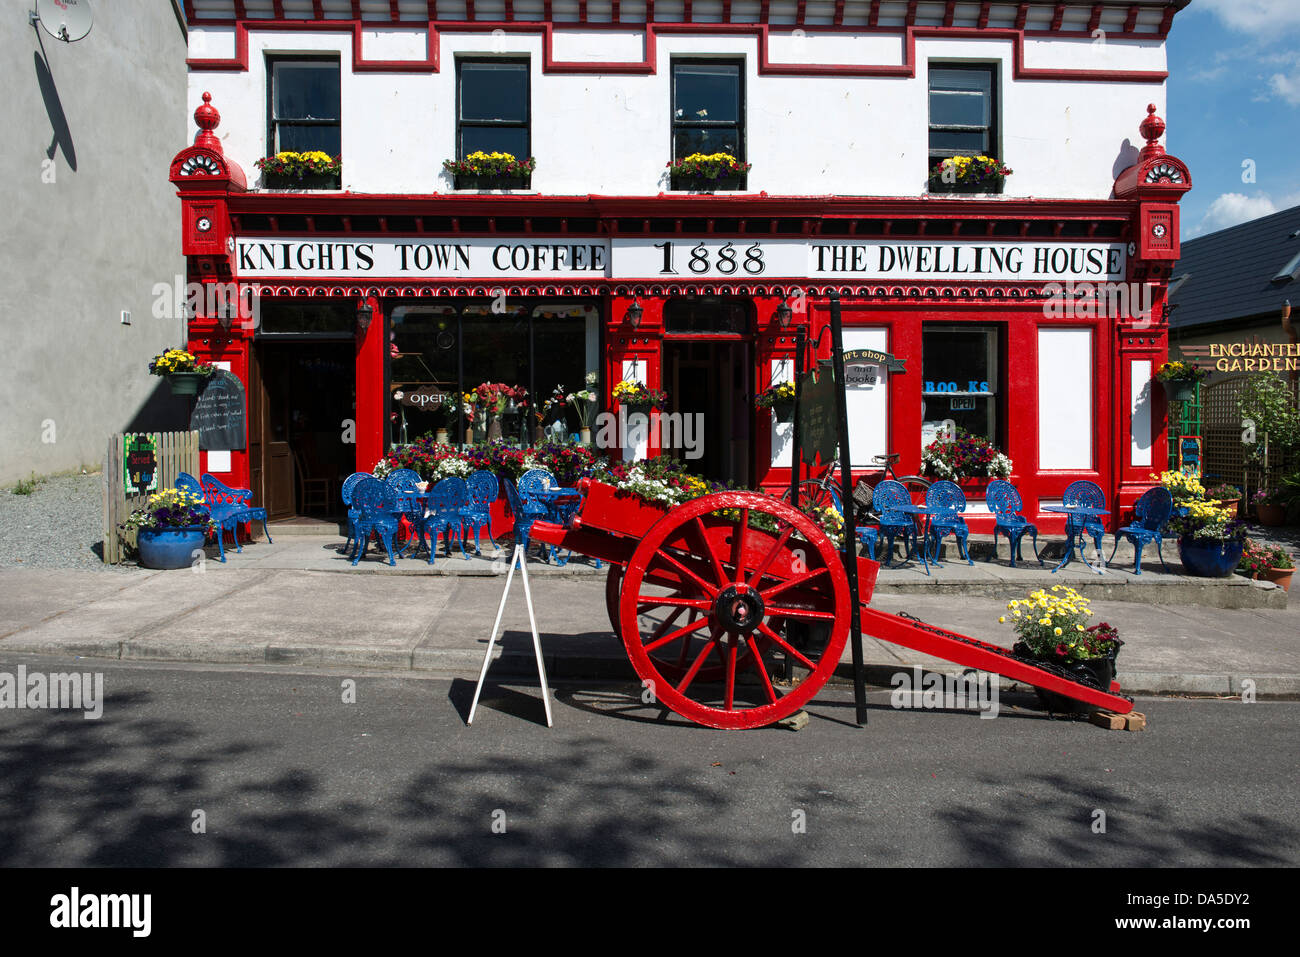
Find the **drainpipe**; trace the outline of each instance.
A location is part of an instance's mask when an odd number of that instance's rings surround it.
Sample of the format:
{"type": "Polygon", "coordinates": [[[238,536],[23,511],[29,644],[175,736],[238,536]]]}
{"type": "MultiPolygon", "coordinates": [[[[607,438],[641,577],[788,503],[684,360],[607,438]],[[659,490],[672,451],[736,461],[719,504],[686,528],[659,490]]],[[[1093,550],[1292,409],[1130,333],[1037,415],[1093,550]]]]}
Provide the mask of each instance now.
{"type": "MultiPolygon", "coordinates": [[[[1297,332],[1291,321],[1291,306],[1289,299],[1284,301],[1281,311],[1281,324],[1283,332],[1294,346],[1297,342],[1297,332]]],[[[1294,371],[1290,371],[1289,376],[1290,382],[1294,385],[1300,376],[1300,372],[1294,371]]]]}

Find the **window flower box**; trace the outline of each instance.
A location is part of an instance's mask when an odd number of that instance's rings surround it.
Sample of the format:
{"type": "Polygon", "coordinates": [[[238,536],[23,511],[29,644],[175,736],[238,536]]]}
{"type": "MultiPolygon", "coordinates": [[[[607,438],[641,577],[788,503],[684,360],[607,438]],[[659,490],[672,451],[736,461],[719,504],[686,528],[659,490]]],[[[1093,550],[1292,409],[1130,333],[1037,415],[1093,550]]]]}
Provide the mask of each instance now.
{"type": "Polygon", "coordinates": [[[535,158],[518,159],[510,153],[474,151],[462,160],[444,160],[443,169],[453,177],[455,189],[526,189],[530,187],[531,175],[536,166],[535,158]]]}
{"type": "Polygon", "coordinates": [[[721,152],[712,154],[696,153],[667,164],[672,190],[712,191],[719,190],[742,190],[746,188],[746,174],[753,164],[742,162],[730,154],[721,152]]]}
{"type": "Polygon", "coordinates": [[[985,193],[1001,193],[1006,179],[1013,171],[998,160],[984,155],[971,156],[955,156],[942,160],[931,169],[928,186],[930,193],[972,194],[985,193]]]}
{"type": "Polygon", "coordinates": [[[303,189],[336,190],[340,188],[341,178],[341,156],[332,157],[321,151],[298,152],[283,151],[272,156],[257,160],[255,164],[262,173],[262,186],[268,189],[303,189]]]}

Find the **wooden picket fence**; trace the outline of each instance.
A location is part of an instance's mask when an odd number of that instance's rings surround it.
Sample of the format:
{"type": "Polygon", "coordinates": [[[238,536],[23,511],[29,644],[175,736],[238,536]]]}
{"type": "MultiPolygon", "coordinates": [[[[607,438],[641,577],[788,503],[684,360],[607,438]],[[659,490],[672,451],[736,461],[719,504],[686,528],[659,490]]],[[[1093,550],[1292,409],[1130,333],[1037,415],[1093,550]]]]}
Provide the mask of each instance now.
{"type": "Polygon", "coordinates": [[[128,440],[139,435],[151,435],[156,441],[158,490],[173,487],[179,473],[184,472],[199,478],[199,433],[195,431],[115,434],[109,438],[102,475],[103,505],[103,559],[105,563],[116,564],[122,561],[128,542],[118,527],[135,509],[144,505],[151,493],[128,494],[124,474],[125,447],[128,440]]]}

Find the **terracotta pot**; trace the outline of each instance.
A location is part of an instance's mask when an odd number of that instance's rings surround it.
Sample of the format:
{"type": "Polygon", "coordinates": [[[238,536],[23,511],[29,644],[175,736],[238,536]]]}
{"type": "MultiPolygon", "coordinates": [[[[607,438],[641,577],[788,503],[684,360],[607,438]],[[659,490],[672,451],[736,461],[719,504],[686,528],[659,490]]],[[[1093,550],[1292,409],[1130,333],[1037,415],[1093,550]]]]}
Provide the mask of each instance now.
{"type": "Polygon", "coordinates": [[[1295,568],[1289,569],[1268,569],[1261,573],[1258,577],[1262,580],[1273,582],[1278,585],[1285,591],[1289,592],[1289,588],[1295,568]]]}
{"type": "Polygon", "coordinates": [[[1257,516],[1261,525],[1272,527],[1280,526],[1285,523],[1286,515],[1286,510],[1285,506],[1274,504],[1260,503],[1257,507],[1257,516]]]}

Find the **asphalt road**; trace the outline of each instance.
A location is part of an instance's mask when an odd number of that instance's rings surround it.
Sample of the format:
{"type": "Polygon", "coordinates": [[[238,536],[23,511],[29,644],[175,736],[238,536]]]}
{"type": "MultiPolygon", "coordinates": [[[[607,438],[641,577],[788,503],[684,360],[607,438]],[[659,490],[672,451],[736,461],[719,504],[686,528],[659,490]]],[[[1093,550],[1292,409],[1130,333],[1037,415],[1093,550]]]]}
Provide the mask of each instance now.
{"type": "MultiPolygon", "coordinates": [[[[924,865],[1295,866],[1300,860],[1297,816],[1296,702],[1138,699],[1151,724],[1146,732],[1111,732],[1033,711],[1032,699],[1003,696],[995,721],[971,711],[893,710],[886,691],[874,694],[868,728],[855,729],[850,690],[830,687],[811,705],[806,729],[726,732],[702,729],[639,702],[639,687],[586,684],[558,689],[555,728],[546,729],[535,687],[490,684],[473,728],[463,724],[473,685],[464,680],[171,666],[117,666],[82,658],[71,666],[104,673],[105,709],[97,721],[69,711],[0,709],[0,866],[527,865],[924,865]],[[343,702],[347,678],[356,677],[356,703],[343,702]]],[[[0,672],[70,670],[68,660],[0,658],[0,672]]]]}

